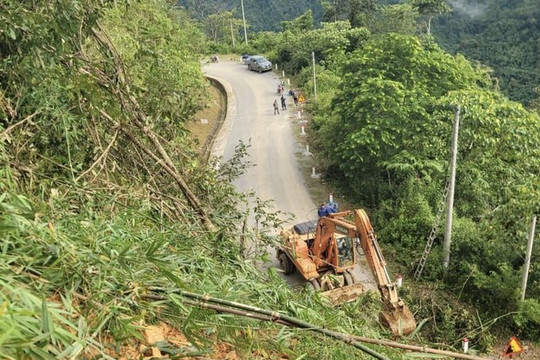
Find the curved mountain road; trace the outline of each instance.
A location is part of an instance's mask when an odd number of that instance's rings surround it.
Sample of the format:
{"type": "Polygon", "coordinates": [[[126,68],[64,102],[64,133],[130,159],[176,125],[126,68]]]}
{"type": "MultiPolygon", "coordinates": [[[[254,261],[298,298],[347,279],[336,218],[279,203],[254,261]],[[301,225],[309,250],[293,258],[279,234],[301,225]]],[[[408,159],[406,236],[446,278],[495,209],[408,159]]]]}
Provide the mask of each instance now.
{"type": "MultiPolygon", "coordinates": [[[[235,182],[236,189],[241,192],[252,190],[263,200],[273,200],[276,210],[295,214],[298,221],[302,221],[316,218],[316,208],[304,186],[304,181],[299,170],[295,154],[298,150],[295,143],[291,127],[289,114],[291,110],[281,111],[279,115],[274,115],[272,103],[276,99],[280,100],[276,92],[279,81],[272,72],[260,73],[249,71],[245,65],[232,62],[222,62],[207,64],[204,69],[207,74],[230,84],[234,95],[235,107],[229,107],[231,124],[223,135],[222,160],[227,161],[233,156],[236,145],[241,141],[245,143],[252,142],[249,150],[250,160],[255,164],[235,182]]],[[[286,95],[288,103],[292,103],[292,99],[286,95]]]]}
{"type": "MultiPolygon", "coordinates": [[[[228,117],[215,141],[212,156],[221,157],[223,162],[229,160],[234,154],[235,147],[242,141],[246,143],[250,142],[251,146],[248,150],[250,156],[249,160],[255,164],[237,179],[234,185],[238,191],[243,192],[253,190],[261,200],[272,200],[275,209],[293,215],[296,223],[317,219],[317,206],[313,203],[305,186],[304,180],[299,168],[296,154],[304,150],[295,141],[291,125],[295,122],[296,109],[290,96],[286,95],[289,110],[281,111],[279,115],[273,115],[273,100],[279,99],[276,91],[279,80],[272,72],[260,73],[249,71],[246,66],[238,62],[223,61],[218,63],[208,63],[202,68],[205,73],[221,82],[229,92],[228,117]]],[[[357,266],[355,273],[368,289],[375,289],[374,280],[368,268],[357,266]]],[[[301,276],[288,277],[289,283],[299,283],[301,276]]],[[[280,267],[271,249],[272,262],[269,266],[280,267]]]]}

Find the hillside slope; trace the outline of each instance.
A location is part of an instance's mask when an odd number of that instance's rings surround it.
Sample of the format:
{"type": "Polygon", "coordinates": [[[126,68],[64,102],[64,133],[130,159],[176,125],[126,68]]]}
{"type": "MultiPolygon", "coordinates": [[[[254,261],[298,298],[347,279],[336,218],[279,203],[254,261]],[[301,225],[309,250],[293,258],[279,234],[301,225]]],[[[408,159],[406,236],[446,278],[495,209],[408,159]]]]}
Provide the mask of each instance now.
{"type": "Polygon", "coordinates": [[[491,67],[494,71],[493,75],[501,80],[499,84],[502,91],[512,99],[527,104],[540,96],[534,89],[540,85],[540,45],[538,41],[540,37],[540,7],[536,0],[492,0],[483,2],[471,1],[454,1],[454,11],[438,18],[434,26],[434,33],[437,40],[444,48],[453,53],[458,52],[464,54],[467,58],[476,60],[491,67]]]}
{"type": "MultiPolygon", "coordinates": [[[[331,347],[335,359],[366,358],[351,346],[271,322],[264,322],[211,310],[190,299],[183,291],[191,291],[287,314],[319,326],[359,335],[380,336],[376,318],[380,303],[368,294],[361,302],[332,310],[323,298],[305,289],[290,290],[273,269],[263,274],[254,265],[267,257],[263,252],[244,259],[243,243],[256,241],[271,242],[263,225],[256,232],[242,227],[246,214],[236,209],[236,200],[248,200],[235,192],[230,182],[244,171],[240,151],[230,162],[218,167],[202,161],[183,125],[205,106],[206,86],[199,63],[201,36],[184,14],[171,11],[162,0],[104,4],[89,0],[82,4],[64,0],[37,3],[3,2],[6,11],[0,12],[0,135],[0,234],[2,249],[0,253],[0,355],[9,359],[118,358],[122,355],[131,358],[163,354],[208,357],[220,346],[242,358],[324,358],[331,347]],[[151,337],[153,324],[165,329],[166,322],[170,338],[151,337]]],[[[277,222],[262,203],[253,212],[272,230],[277,222]]],[[[377,349],[390,356],[396,351],[377,349]]]]}

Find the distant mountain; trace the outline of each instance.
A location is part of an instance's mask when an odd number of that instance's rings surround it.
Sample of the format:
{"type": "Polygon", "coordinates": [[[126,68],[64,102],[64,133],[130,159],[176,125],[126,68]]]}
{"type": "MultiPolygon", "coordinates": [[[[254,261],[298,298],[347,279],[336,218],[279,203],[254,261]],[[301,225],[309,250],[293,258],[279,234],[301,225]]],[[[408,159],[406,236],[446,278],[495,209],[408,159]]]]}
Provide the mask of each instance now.
{"type": "MultiPolygon", "coordinates": [[[[286,21],[294,19],[311,9],[315,20],[316,25],[322,20],[323,9],[320,0],[243,0],[246,20],[249,25],[251,31],[282,31],[281,21],[286,21]]],[[[241,0],[179,0],[178,5],[187,9],[191,16],[196,19],[203,19],[209,15],[221,11],[227,11],[234,10],[238,18],[242,18],[241,0]]]]}
{"type": "Polygon", "coordinates": [[[540,86],[540,4],[538,0],[448,0],[454,9],[451,13],[441,16],[434,22],[433,31],[437,41],[443,48],[453,53],[458,52],[464,54],[467,58],[477,60],[493,68],[494,74],[500,81],[500,89],[512,99],[526,104],[539,96],[534,92],[534,88],[540,86]]]}

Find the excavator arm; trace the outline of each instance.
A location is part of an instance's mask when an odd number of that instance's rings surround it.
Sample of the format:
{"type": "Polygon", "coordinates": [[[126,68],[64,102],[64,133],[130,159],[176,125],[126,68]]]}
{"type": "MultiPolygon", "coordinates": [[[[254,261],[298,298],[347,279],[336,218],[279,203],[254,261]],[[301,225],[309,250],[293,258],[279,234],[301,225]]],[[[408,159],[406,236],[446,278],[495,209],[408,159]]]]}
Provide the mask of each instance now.
{"type": "Polygon", "coordinates": [[[373,228],[367,215],[363,209],[358,209],[354,211],[354,220],[359,237],[361,246],[364,252],[367,261],[378,285],[383,304],[383,310],[379,316],[381,322],[390,328],[393,333],[400,334],[408,334],[415,330],[416,324],[414,317],[409,309],[398,296],[396,284],[391,281],[382,252],[376,238],[373,228]]]}

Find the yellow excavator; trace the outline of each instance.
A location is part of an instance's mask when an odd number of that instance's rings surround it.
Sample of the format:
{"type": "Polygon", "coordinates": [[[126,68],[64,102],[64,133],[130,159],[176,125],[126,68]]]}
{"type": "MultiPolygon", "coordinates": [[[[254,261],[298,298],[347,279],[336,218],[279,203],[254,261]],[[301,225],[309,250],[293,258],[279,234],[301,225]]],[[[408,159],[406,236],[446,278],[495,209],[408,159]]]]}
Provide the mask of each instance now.
{"type": "Polygon", "coordinates": [[[368,264],[378,285],[383,304],[383,310],[379,315],[379,320],[395,334],[408,334],[415,330],[416,324],[414,317],[409,309],[398,296],[396,283],[392,282],[386,268],[386,263],[367,214],[362,208],[357,210],[332,213],[320,217],[318,221],[309,221],[285,228],[281,232],[281,246],[276,253],[281,267],[285,275],[291,274],[296,270],[306,279],[314,290],[319,291],[334,304],[353,301],[364,291],[364,287],[356,278],[353,271],[357,258],[356,245],[360,244],[368,264]]]}

